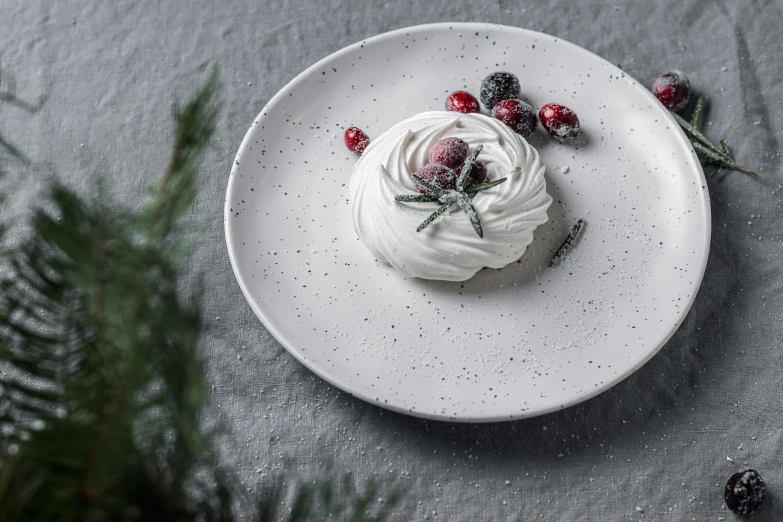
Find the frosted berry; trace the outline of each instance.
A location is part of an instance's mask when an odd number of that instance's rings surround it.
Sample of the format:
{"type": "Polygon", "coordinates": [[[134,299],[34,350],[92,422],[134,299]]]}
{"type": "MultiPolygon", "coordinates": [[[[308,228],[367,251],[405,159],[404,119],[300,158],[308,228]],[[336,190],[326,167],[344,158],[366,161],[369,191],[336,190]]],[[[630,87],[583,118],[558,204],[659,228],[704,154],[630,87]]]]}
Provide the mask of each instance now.
{"type": "Polygon", "coordinates": [[[689,81],[683,73],[676,70],[674,70],[663,74],[653,83],[652,92],[664,106],[673,111],[678,111],[685,107],[689,101],[691,90],[689,81]]]}
{"type": "Polygon", "coordinates": [[[756,470],[749,469],[744,471],[736,473],[730,477],[726,484],[724,493],[725,503],[730,510],[741,515],[747,515],[756,511],[761,505],[764,499],[766,491],[766,487],[764,482],[756,470]]]}
{"type": "Polygon", "coordinates": [[[349,127],[344,134],[344,142],[347,148],[352,152],[358,155],[361,155],[370,142],[370,140],[366,133],[357,127],[349,127]]]}
{"type": "Polygon", "coordinates": [[[446,103],[446,108],[448,111],[452,111],[464,113],[474,113],[480,111],[480,107],[477,99],[472,95],[465,91],[456,91],[448,96],[446,103]]]}
{"type": "MultiPolygon", "coordinates": [[[[488,177],[488,170],[485,163],[479,160],[477,160],[474,164],[465,182],[465,187],[486,182],[488,177]]],[[[463,166],[461,166],[456,170],[457,178],[462,173],[463,166]]]]}
{"type": "Polygon", "coordinates": [[[576,114],[570,109],[564,106],[556,104],[546,104],[539,109],[539,118],[542,125],[552,137],[561,142],[570,142],[577,136],[580,130],[580,123],[576,114]]]}
{"type": "MultiPolygon", "coordinates": [[[[430,163],[417,170],[415,174],[422,179],[444,189],[456,189],[457,175],[453,169],[437,163],[430,163]]],[[[435,195],[434,192],[416,182],[416,190],[422,194],[429,195],[435,195]]]]}
{"type": "Polygon", "coordinates": [[[467,157],[469,147],[467,143],[461,139],[452,137],[439,140],[431,149],[429,153],[429,162],[434,163],[441,164],[453,169],[457,167],[463,163],[467,157]]]}
{"type": "Polygon", "coordinates": [[[525,102],[517,99],[509,99],[498,102],[492,110],[493,116],[504,123],[517,133],[524,137],[529,136],[535,129],[537,122],[537,118],[532,106],[525,102]]]}
{"type": "Polygon", "coordinates": [[[520,86],[518,78],[514,74],[507,72],[495,72],[486,77],[481,83],[480,98],[482,102],[488,109],[492,109],[498,102],[508,99],[518,98],[520,93],[520,86]]]}

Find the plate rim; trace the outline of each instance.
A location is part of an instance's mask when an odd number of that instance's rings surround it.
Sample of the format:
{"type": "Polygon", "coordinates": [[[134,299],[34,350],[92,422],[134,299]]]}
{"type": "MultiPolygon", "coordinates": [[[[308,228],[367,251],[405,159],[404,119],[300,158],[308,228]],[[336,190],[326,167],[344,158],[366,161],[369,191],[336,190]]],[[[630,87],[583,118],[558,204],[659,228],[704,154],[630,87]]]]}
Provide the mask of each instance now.
{"type": "Polygon", "coordinates": [[[303,365],[322,379],[343,391],[368,403],[384,409],[424,419],[460,423],[492,423],[532,418],[564,409],[584,402],[612,388],[629,377],[658,354],[681,326],[689,313],[702,285],[711,248],[711,207],[708,184],[703,169],[689,140],[674,118],[652,93],[632,76],[607,60],[591,51],[560,37],[528,29],[500,24],[476,22],[437,22],[399,28],[357,41],[326,56],[305,69],[284,85],[262,108],[245,134],[232,164],[225,195],[223,216],[226,245],[232,270],[245,299],[266,330],[292,355],[303,365]],[[598,60],[624,77],[653,104],[658,104],[680,144],[695,159],[689,165],[704,188],[699,194],[699,201],[704,220],[702,239],[705,245],[698,273],[691,296],[674,324],[653,349],[637,362],[590,390],[562,403],[512,415],[477,417],[473,416],[459,417],[427,412],[383,402],[354,388],[308,359],[276,328],[253,299],[239,270],[231,233],[232,223],[230,207],[231,195],[235,186],[235,171],[241,156],[251,144],[251,136],[264,117],[265,111],[281,99],[296,86],[312,71],[319,70],[325,64],[370,42],[376,42],[406,34],[447,28],[466,30],[495,30],[519,33],[555,41],[598,60]]]}

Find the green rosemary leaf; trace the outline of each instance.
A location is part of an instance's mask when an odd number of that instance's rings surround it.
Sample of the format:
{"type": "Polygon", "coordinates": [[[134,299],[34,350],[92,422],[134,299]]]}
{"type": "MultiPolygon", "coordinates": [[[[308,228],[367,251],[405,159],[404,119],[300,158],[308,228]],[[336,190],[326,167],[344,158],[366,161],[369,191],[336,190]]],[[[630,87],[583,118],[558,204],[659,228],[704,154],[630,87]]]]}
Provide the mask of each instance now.
{"type": "Polygon", "coordinates": [[[689,122],[674,112],[671,112],[672,115],[686,133],[696,142],[702,144],[705,148],[709,149],[719,156],[723,157],[725,161],[732,161],[732,159],[724,153],[707,138],[694,126],[689,122]]]}
{"type": "MultiPolygon", "coordinates": [[[[696,142],[692,142],[694,149],[699,157],[704,161],[718,166],[740,171],[757,176],[761,176],[758,172],[738,164],[732,159],[722,154],[716,154],[713,150],[703,146],[701,143],[696,142]]],[[[712,174],[714,175],[718,172],[712,174]]]]}
{"type": "Polygon", "coordinates": [[[692,113],[690,124],[694,126],[694,127],[699,128],[701,121],[702,114],[705,104],[705,97],[703,93],[700,93],[697,99],[696,104],[692,113]]]}
{"type": "Polygon", "coordinates": [[[497,180],[485,183],[480,184],[472,185],[464,189],[464,193],[473,193],[485,190],[493,187],[505,182],[508,178],[502,178],[497,180]]]}
{"type": "Polygon", "coordinates": [[[550,262],[549,267],[555,267],[568,251],[580,233],[584,224],[584,220],[580,218],[577,222],[571,229],[569,234],[557,250],[550,262]]]}
{"type": "Polygon", "coordinates": [[[720,157],[716,156],[713,152],[708,149],[704,148],[701,144],[697,143],[691,143],[701,162],[715,165],[719,167],[718,169],[711,173],[711,177],[715,177],[726,165],[724,161],[720,157]]]}
{"type": "Polygon", "coordinates": [[[439,196],[439,202],[444,203],[450,199],[456,200],[462,192],[456,190],[450,189],[444,189],[442,193],[439,196]]]}
{"type": "Polygon", "coordinates": [[[711,176],[714,177],[723,167],[727,166],[725,161],[722,156],[716,155],[712,150],[708,149],[699,143],[697,142],[691,142],[695,152],[702,162],[719,166],[719,169],[712,173],[711,176]]]}
{"type": "Polygon", "coordinates": [[[438,196],[434,195],[397,195],[394,200],[401,202],[412,202],[419,203],[434,202],[438,202],[439,200],[438,196]]]}
{"type": "Polygon", "coordinates": [[[691,142],[694,150],[702,161],[708,162],[714,164],[723,164],[725,160],[722,155],[716,154],[713,150],[708,148],[704,146],[698,142],[691,142]]]}
{"type": "Polygon", "coordinates": [[[420,184],[426,188],[434,192],[439,195],[443,193],[444,189],[425,180],[415,174],[412,174],[412,177],[420,184]]]}
{"type": "Polygon", "coordinates": [[[475,209],[472,205],[469,199],[465,194],[461,194],[459,198],[458,196],[457,202],[460,207],[468,216],[475,231],[480,238],[483,238],[483,231],[481,223],[477,213],[475,209]]]}
{"type": "Polygon", "coordinates": [[[427,227],[434,221],[444,213],[455,203],[455,199],[449,199],[434,212],[423,222],[417,227],[416,231],[419,232],[427,227]]]}
{"type": "MultiPolygon", "coordinates": [[[[696,153],[703,162],[711,163],[717,165],[721,168],[727,168],[740,171],[757,176],[761,175],[756,171],[738,164],[731,156],[728,146],[724,140],[719,140],[720,148],[713,143],[700,132],[698,128],[706,100],[703,94],[699,94],[690,122],[689,122],[674,112],[670,112],[686,134],[688,135],[696,153]]],[[[711,175],[714,175],[721,170],[719,169],[711,175]]]]}
{"type": "Polygon", "coordinates": [[[457,180],[456,186],[459,191],[463,191],[464,184],[472,169],[479,154],[483,148],[483,145],[479,145],[473,153],[465,162],[462,168],[461,174],[457,180]]]}

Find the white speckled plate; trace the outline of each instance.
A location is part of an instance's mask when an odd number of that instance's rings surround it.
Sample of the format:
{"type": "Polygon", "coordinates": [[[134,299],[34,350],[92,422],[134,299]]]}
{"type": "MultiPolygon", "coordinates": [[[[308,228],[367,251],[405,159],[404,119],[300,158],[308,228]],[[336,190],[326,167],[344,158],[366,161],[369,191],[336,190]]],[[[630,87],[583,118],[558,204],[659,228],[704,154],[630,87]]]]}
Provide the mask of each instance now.
{"type": "Polygon", "coordinates": [[[231,173],[225,205],[225,226],[230,259],[243,293],[268,330],[302,363],[331,383],[360,398],[392,410],[433,419],[479,422],[529,417],[569,406],[606,390],[648,361],[678,328],[695,297],[706,265],[710,238],[710,208],[704,174],[686,137],[649,91],[610,63],[566,41],[535,32],[493,24],[431,24],[390,32],[347,47],[312,66],[289,83],[264,108],[244,137],[231,173]],[[343,129],[356,124],[375,137],[398,121],[423,111],[442,108],[449,92],[464,88],[477,95],[482,77],[499,69],[518,74],[524,97],[535,107],[553,101],[573,108],[582,122],[582,137],[569,146],[556,143],[540,128],[530,139],[547,166],[548,190],[555,200],[549,211],[550,222],[536,229],[536,239],[520,261],[500,270],[485,269],[463,284],[405,278],[369,254],[352,229],[348,185],[355,158],[343,146],[343,129]],[[576,218],[587,220],[583,235],[561,266],[551,269],[546,264],[576,218]]]}

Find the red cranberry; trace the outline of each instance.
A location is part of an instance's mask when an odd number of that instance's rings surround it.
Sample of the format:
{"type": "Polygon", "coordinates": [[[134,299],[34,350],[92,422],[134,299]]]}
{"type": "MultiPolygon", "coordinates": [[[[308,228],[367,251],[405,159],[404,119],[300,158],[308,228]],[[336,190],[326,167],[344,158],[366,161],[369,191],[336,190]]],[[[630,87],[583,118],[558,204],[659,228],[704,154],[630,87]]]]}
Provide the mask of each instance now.
{"type": "Polygon", "coordinates": [[[689,81],[683,73],[676,70],[674,70],[663,74],[653,83],[652,92],[664,106],[673,111],[678,111],[685,107],[689,101],[691,90],[689,81]]]}
{"type": "Polygon", "coordinates": [[[431,149],[429,153],[429,161],[432,163],[437,163],[453,169],[457,167],[463,163],[467,157],[469,147],[467,143],[461,139],[452,137],[439,140],[431,149]]]}
{"type": "Polygon", "coordinates": [[[344,142],[347,148],[352,152],[358,155],[361,155],[370,142],[370,140],[366,133],[357,127],[349,127],[344,134],[344,142]]]}
{"type": "Polygon", "coordinates": [[[448,111],[452,111],[464,113],[474,113],[480,111],[480,107],[477,99],[472,95],[465,91],[456,91],[448,96],[446,103],[446,108],[448,111]]]}
{"type": "MultiPolygon", "coordinates": [[[[465,187],[486,182],[488,175],[488,170],[485,163],[479,160],[477,160],[474,164],[465,182],[465,187]]],[[[457,178],[461,174],[464,164],[456,170],[457,178]]]]}
{"type": "MultiPolygon", "coordinates": [[[[434,163],[430,163],[417,170],[415,174],[422,179],[444,189],[456,189],[457,174],[450,168],[440,164],[434,163]]],[[[435,195],[434,192],[416,182],[416,190],[422,194],[431,195],[435,195]]]]}
{"type": "Polygon", "coordinates": [[[532,106],[523,101],[517,99],[501,100],[492,110],[493,116],[504,123],[517,133],[524,137],[529,136],[535,129],[537,122],[537,118],[532,106]]]}
{"type": "Polygon", "coordinates": [[[518,98],[520,91],[520,86],[518,78],[514,74],[507,72],[495,72],[486,77],[481,83],[480,98],[482,102],[488,109],[492,109],[496,104],[503,100],[518,98]]]}
{"type": "Polygon", "coordinates": [[[539,118],[542,125],[552,137],[561,142],[570,142],[577,136],[580,130],[580,123],[576,114],[570,109],[564,106],[556,104],[546,104],[539,109],[539,118]]]}
{"type": "Polygon", "coordinates": [[[764,499],[766,491],[766,487],[758,472],[752,469],[736,473],[730,477],[726,484],[724,493],[725,503],[730,510],[741,515],[747,515],[756,511],[761,505],[764,499]]]}

